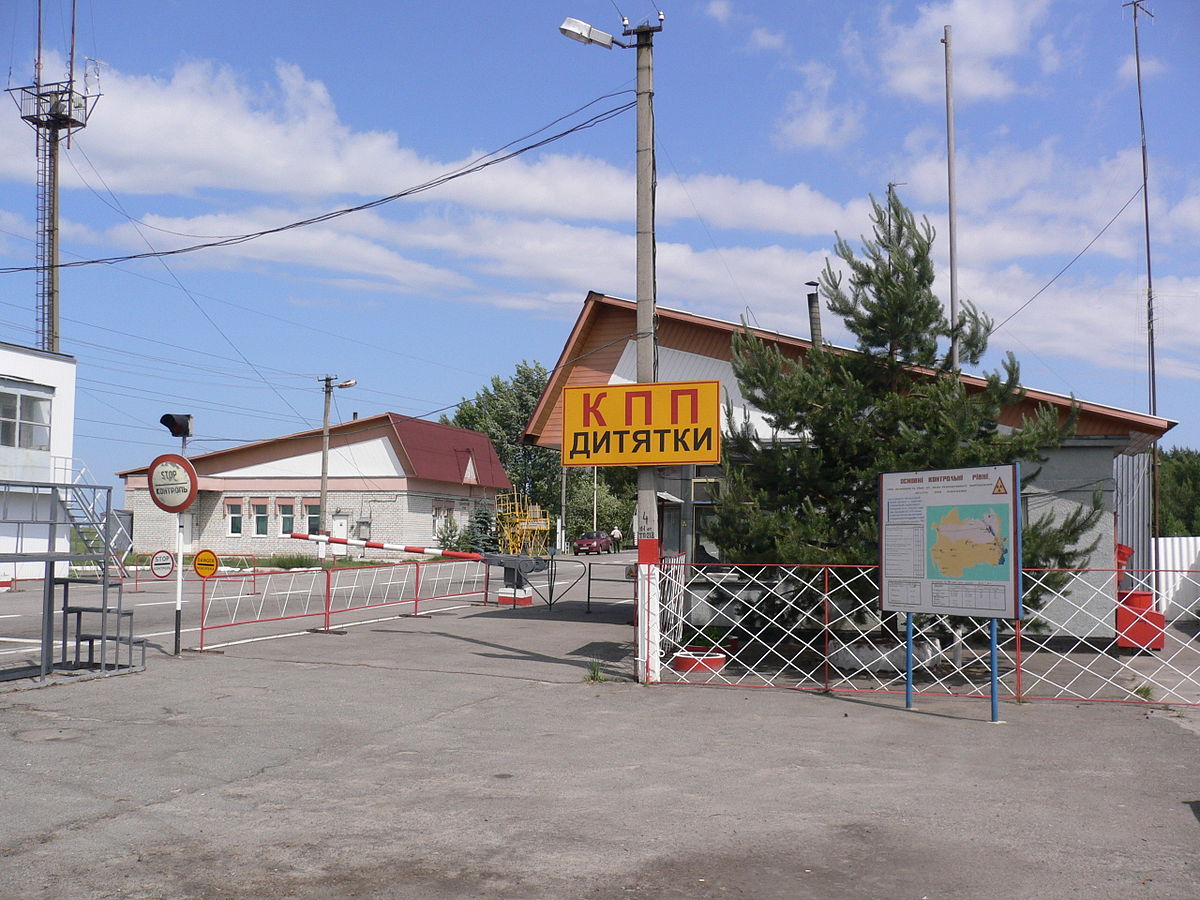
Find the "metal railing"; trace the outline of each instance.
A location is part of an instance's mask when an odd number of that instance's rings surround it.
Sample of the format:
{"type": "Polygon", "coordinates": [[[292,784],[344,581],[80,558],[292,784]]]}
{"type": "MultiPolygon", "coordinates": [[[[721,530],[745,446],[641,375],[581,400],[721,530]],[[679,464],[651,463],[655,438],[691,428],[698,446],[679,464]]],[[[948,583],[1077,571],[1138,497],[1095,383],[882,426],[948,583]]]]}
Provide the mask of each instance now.
{"type": "Polygon", "coordinates": [[[373,612],[399,605],[410,605],[409,614],[420,615],[423,605],[438,601],[471,599],[486,600],[489,586],[488,565],[474,561],[446,561],[442,562],[406,562],[388,565],[334,569],[312,569],[216,575],[204,580],[201,593],[200,650],[204,650],[211,631],[238,627],[298,621],[309,623],[310,629],[330,631],[336,618],[339,625],[351,624],[354,613],[373,612]]]}

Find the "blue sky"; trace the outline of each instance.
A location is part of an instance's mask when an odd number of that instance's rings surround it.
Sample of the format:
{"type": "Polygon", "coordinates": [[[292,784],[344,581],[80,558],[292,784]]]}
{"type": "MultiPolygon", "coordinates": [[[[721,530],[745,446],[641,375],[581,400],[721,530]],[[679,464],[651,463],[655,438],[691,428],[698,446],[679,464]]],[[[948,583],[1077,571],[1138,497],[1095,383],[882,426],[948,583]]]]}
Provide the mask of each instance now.
{"type": "MultiPolygon", "coordinates": [[[[698,0],[670,7],[655,45],[658,152],[658,294],[660,304],[806,336],[805,287],[831,254],[835,231],[852,240],[869,229],[867,197],[896,183],[903,199],[937,228],[938,294],[948,303],[943,26],[953,26],[959,215],[959,292],[999,322],[989,364],[1012,349],[1028,385],[1143,412],[1148,408],[1144,242],[1131,13],[1117,0],[960,0],[924,3],[698,0]],[[1090,249],[1046,287],[1094,239],[1090,249]]],[[[158,259],[65,269],[62,278],[62,348],[80,360],[76,453],[102,481],[178,446],[157,422],[164,411],[196,415],[196,453],[320,425],[322,374],[357,379],[360,386],[335,393],[335,421],[385,411],[422,416],[449,407],[525,359],[553,365],[587,290],[634,296],[634,116],[628,112],[508,161],[376,208],[232,246],[158,259]]],[[[633,99],[634,54],[576,44],[557,32],[567,15],[619,32],[618,9],[635,24],[657,13],[647,0],[471,0],[433,4],[358,2],[79,2],[77,68],[103,96],[62,160],[62,261],[130,255],[264,230],[405,191],[530,134],[610,93],[544,136],[633,99]]],[[[1200,446],[1195,412],[1200,350],[1200,154],[1195,153],[1200,5],[1191,0],[1147,0],[1141,33],[1149,156],[1159,415],[1181,421],[1164,444],[1200,446]]],[[[0,119],[0,268],[34,263],[35,167],[33,134],[12,105],[0,119]]],[[[14,0],[0,8],[0,38],[9,51],[10,88],[32,81],[36,3],[14,0]]],[[[5,341],[35,344],[34,276],[12,271],[0,277],[0,320],[5,341]]],[[[65,29],[59,9],[47,10],[45,81],[64,76],[65,29]]],[[[826,339],[847,339],[826,313],[826,339]]]]}

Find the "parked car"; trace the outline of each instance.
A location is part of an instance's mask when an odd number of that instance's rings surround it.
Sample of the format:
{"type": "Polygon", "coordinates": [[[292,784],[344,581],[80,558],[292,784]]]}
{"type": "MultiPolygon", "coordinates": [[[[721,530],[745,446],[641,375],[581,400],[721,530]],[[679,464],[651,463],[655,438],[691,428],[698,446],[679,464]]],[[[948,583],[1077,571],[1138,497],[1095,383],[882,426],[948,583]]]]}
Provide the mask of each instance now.
{"type": "Polygon", "coordinates": [[[573,552],[576,556],[581,553],[589,553],[614,552],[613,542],[609,534],[603,531],[589,531],[581,534],[573,543],[573,552]]]}

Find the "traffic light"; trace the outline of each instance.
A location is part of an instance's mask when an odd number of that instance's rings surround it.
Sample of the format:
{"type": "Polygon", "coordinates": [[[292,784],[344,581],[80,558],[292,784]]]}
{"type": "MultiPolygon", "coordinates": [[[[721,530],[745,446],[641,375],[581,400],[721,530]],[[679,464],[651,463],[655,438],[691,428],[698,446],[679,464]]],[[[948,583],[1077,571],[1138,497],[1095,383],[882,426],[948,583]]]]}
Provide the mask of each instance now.
{"type": "Polygon", "coordinates": [[[188,414],[164,414],[160,419],[160,423],[166,427],[174,437],[186,438],[192,436],[192,415],[188,414]]]}

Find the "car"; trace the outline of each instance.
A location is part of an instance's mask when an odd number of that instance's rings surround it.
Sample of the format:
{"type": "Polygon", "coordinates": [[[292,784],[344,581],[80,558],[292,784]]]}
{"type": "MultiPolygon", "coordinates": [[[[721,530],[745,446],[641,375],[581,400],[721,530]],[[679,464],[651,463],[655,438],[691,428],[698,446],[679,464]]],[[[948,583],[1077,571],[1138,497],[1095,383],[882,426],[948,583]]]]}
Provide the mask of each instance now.
{"type": "Polygon", "coordinates": [[[591,553],[614,552],[613,542],[609,534],[603,531],[589,531],[581,534],[573,543],[572,548],[575,555],[582,553],[591,553]]]}

